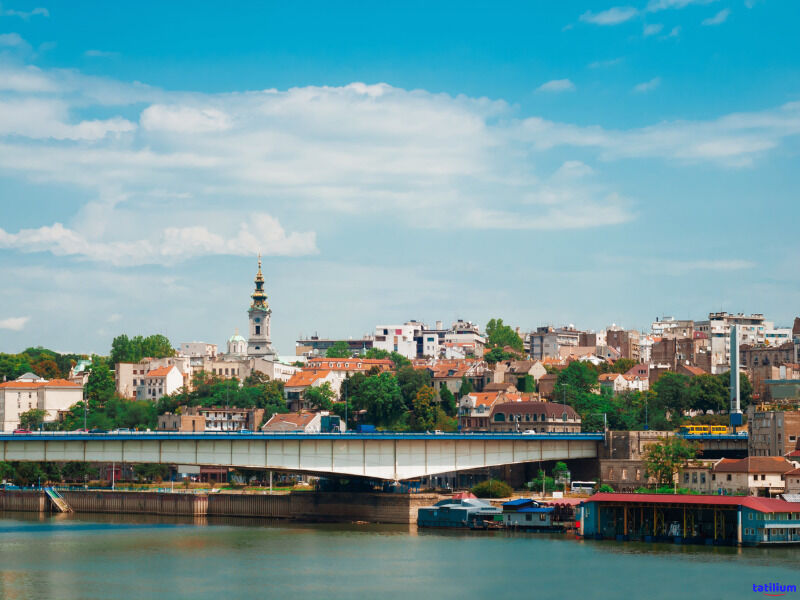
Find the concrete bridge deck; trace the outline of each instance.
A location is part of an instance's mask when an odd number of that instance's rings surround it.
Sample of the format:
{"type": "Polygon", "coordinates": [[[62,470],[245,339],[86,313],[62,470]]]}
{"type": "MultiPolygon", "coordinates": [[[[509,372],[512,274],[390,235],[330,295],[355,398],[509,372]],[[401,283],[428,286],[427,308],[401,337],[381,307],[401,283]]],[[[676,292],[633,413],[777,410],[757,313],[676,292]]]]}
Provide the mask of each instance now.
{"type": "Polygon", "coordinates": [[[238,433],[209,433],[142,432],[97,434],[68,432],[41,432],[29,434],[0,434],[0,461],[56,461],[155,463],[256,468],[324,475],[355,476],[397,481],[437,474],[528,462],[593,458],[598,456],[597,445],[605,440],[603,433],[473,433],[469,434],[377,433],[368,434],[238,433]]]}

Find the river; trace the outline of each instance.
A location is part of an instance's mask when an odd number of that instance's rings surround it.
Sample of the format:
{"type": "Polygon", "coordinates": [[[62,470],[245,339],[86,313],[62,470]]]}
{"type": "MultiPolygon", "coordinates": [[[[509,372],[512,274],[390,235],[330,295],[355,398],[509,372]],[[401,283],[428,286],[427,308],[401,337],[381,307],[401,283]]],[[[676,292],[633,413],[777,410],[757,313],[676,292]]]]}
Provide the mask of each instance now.
{"type": "Polygon", "coordinates": [[[205,521],[147,516],[73,515],[32,515],[0,512],[0,599],[84,599],[167,600],[175,598],[220,600],[302,598],[340,599],[351,598],[455,599],[472,598],[601,599],[748,598],[765,596],[753,592],[753,584],[775,583],[800,585],[800,548],[714,548],[649,544],[584,541],[559,535],[429,530],[406,526],[308,524],[242,519],[210,519],[205,521]]]}

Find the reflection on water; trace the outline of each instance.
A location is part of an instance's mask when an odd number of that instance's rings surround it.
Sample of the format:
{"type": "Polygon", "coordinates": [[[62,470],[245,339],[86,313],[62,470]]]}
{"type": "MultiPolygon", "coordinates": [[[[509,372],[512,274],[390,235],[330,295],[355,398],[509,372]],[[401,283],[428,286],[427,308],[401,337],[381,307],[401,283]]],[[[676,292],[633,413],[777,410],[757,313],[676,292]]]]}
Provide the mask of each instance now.
{"type": "Polygon", "coordinates": [[[800,585],[800,548],[739,548],[583,541],[573,536],[496,531],[417,530],[415,526],[298,523],[263,519],[170,517],[154,515],[43,515],[24,513],[0,513],[0,598],[121,598],[129,599],[172,598],[303,598],[313,595],[323,598],[410,597],[462,598],[466,597],[615,598],[634,595],[649,598],[752,598],[752,585],[773,582],[800,585]]]}

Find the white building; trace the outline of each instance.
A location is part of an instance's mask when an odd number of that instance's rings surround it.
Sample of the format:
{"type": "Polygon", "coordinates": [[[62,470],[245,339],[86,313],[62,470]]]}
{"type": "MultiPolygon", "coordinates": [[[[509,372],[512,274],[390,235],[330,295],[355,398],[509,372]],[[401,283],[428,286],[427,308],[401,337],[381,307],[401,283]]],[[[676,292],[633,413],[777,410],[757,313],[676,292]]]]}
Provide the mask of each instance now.
{"type": "Polygon", "coordinates": [[[255,280],[255,289],[251,297],[253,301],[248,311],[249,323],[249,335],[247,353],[249,357],[261,358],[267,360],[274,360],[277,355],[271,344],[271,316],[272,312],[267,302],[267,296],[264,290],[264,280],[261,268],[261,258],[259,253],[258,264],[258,269],[255,280]]]}
{"type": "Polygon", "coordinates": [[[143,383],[138,386],[136,396],[137,400],[146,400],[157,401],[162,397],[173,393],[181,389],[184,384],[184,379],[182,373],[174,366],[165,366],[150,371],[144,376],[143,383]]]}
{"type": "Polygon", "coordinates": [[[83,386],[68,380],[56,379],[48,381],[31,373],[27,373],[16,380],[0,384],[0,431],[12,431],[18,428],[20,415],[32,409],[46,410],[45,421],[57,421],[59,411],[65,411],[77,403],[82,401],[83,395],[83,386]]]}
{"type": "Polygon", "coordinates": [[[373,346],[374,347],[389,352],[396,352],[410,359],[418,357],[416,336],[422,333],[423,324],[415,322],[411,322],[401,325],[376,325],[373,346]]]}
{"type": "Polygon", "coordinates": [[[203,342],[185,342],[180,344],[179,355],[190,358],[207,357],[214,358],[217,354],[217,345],[203,342]]]}
{"type": "MultiPolygon", "coordinates": [[[[764,343],[766,339],[767,324],[764,319],[764,315],[759,313],[749,315],[739,314],[730,314],[726,312],[710,313],[708,321],[699,321],[695,323],[693,330],[706,334],[709,340],[711,359],[711,372],[715,374],[725,372],[730,369],[730,329],[733,324],[738,326],[740,344],[758,345],[764,343]]],[[[774,328],[770,322],[770,329],[774,328]]]]}

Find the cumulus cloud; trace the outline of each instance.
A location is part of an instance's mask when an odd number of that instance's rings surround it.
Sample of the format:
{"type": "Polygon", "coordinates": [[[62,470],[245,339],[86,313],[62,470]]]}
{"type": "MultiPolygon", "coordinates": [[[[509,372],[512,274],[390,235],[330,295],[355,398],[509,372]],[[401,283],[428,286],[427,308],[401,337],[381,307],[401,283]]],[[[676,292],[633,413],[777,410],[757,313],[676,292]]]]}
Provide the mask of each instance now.
{"type": "Polygon", "coordinates": [[[580,17],[580,21],[602,26],[616,25],[627,21],[638,15],[638,10],[630,6],[613,7],[604,11],[596,13],[589,11],[585,12],[580,17]]]}
{"type": "Polygon", "coordinates": [[[36,7],[29,11],[23,11],[11,9],[5,9],[0,5],[0,16],[15,16],[27,20],[34,16],[38,16],[49,17],[50,15],[48,9],[41,7],[36,7]]]}
{"type": "Polygon", "coordinates": [[[226,237],[203,226],[166,227],[149,238],[126,241],[114,240],[94,240],[59,223],[34,229],[23,229],[16,233],[9,233],[0,228],[0,248],[10,248],[25,252],[47,252],[61,256],[74,256],[98,262],[106,262],[114,265],[175,264],[198,256],[221,255],[252,256],[259,252],[267,255],[296,256],[317,253],[315,233],[311,232],[300,233],[296,232],[287,233],[277,219],[267,214],[253,214],[249,221],[240,224],[238,231],[234,235],[226,237]]]}
{"type": "Polygon", "coordinates": [[[634,86],[634,91],[638,93],[644,93],[649,92],[655,89],[660,86],[661,81],[661,77],[655,77],[648,81],[640,83],[634,86]]]}
{"type": "Polygon", "coordinates": [[[658,34],[662,30],[663,26],[662,24],[651,24],[649,25],[645,25],[643,31],[643,35],[646,37],[658,34]]]}
{"type": "Polygon", "coordinates": [[[15,33],[6,33],[4,34],[0,34],[0,47],[20,47],[27,46],[27,44],[23,38],[19,34],[15,33]]]}
{"type": "Polygon", "coordinates": [[[143,127],[148,130],[159,130],[177,133],[202,133],[225,130],[230,128],[230,117],[221,111],[213,108],[197,108],[182,106],[172,106],[154,105],[147,108],[142,112],[140,121],[143,127]]]}
{"type": "Polygon", "coordinates": [[[541,85],[537,89],[537,91],[544,92],[556,92],[574,91],[577,87],[568,79],[558,79],[549,81],[541,85]]]}
{"type": "Polygon", "coordinates": [[[691,5],[703,5],[710,4],[718,0],[650,0],[647,6],[647,11],[651,12],[655,12],[672,9],[681,9],[691,5]]]}
{"type": "Polygon", "coordinates": [[[721,24],[725,22],[730,14],[730,9],[725,9],[721,10],[712,17],[706,19],[702,21],[702,25],[707,26],[713,26],[721,24]]]}
{"type": "Polygon", "coordinates": [[[25,326],[30,319],[29,315],[22,317],[13,317],[2,319],[0,319],[0,329],[5,329],[15,331],[21,331],[25,326]]]}

